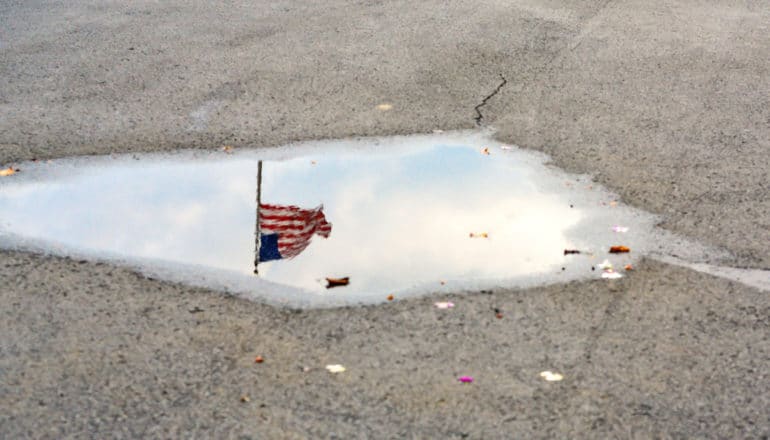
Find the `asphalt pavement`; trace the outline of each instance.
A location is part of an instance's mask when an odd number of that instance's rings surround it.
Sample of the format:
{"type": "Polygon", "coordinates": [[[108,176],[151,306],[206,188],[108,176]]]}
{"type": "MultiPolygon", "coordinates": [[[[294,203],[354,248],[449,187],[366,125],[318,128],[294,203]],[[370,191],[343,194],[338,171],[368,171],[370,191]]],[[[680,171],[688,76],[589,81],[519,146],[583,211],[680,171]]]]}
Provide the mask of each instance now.
{"type": "MultiPolygon", "coordinates": [[[[75,155],[282,145],[293,141],[492,127],[500,140],[550,154],[556,167],[593,176],[633,206],[661,215],[661,228],[727,252],[714,264],[770,270],[770,9],[764,1],[454,1],[195,2],[191,1],[7,1],[0,4],[0,165],[75,155]]],[[[119,266],[2,250],[0,262],[0,438],[767,438],[770,433],[770,299],[765,291],[647,259],[624,279],[450,295],[457,306],[449,312],[434,308],[432,296],[374,306],[298,312],[240,300],[221,293],[153,280],[119,266]],[[562,373],[563,381],[547,383],[538,374],[546,369],[562,373]],[[342,374],[328,374],[323,365],[340,363],[348,369],[342,374]],[[458,384],[459,375],[473,375],[473,384],[458,384]]]]}

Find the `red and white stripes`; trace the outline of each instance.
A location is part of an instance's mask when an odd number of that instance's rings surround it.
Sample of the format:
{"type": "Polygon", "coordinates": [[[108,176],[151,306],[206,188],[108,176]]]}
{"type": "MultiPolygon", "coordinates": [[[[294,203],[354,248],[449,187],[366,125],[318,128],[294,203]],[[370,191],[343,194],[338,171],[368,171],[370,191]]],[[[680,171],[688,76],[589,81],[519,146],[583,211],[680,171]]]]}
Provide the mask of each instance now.
{"type": "Polygon", "coordinates": [[[296,206],[288,206],[265,204],[260,204],[260,228],[262,234],[278,234],[278,250],[283,258],[293,258],[304,250],[309,244],[313,235],[317,234],[325,238],[329,237],[333,225],[325,220],[322,205],[314,209],[303,209],[296,206]]]}

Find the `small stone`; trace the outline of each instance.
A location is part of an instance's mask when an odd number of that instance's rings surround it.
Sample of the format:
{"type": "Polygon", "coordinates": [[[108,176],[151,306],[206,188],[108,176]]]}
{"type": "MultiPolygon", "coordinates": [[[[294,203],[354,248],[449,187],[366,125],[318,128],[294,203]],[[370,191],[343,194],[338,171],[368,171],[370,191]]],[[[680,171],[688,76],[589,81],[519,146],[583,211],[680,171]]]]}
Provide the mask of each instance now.
{"type": "Polygon", "coordinates": [[[540,377],[549,382],[560,381],[564,378],[562,374],[550,371],[544,371],[540,373],[540,377]]]}
{"type": "Polygon", "coordinates": [[[327,365],[326,368],[330,373],[341,373],[347,370],[344,366],[338,364],[334,364],[332,365],[327,365]]]}

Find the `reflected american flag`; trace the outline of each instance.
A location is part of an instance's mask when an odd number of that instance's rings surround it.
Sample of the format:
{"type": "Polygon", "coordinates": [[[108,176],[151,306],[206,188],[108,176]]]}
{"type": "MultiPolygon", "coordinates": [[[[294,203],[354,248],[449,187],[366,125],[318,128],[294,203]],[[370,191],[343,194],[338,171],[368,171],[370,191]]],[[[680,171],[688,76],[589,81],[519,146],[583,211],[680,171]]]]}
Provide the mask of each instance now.
{"type": "Polygon", "coordinates": [[[305,209],[291,205],[259,204],[259,219],[260,237],[259,262],[283,259],[290,259],[298,255],[308,247],[314,234],[326,238],[330,236],[332,224],[327,221],[323,213],[323,205],[319,206],[313,209],[305,209]]]}

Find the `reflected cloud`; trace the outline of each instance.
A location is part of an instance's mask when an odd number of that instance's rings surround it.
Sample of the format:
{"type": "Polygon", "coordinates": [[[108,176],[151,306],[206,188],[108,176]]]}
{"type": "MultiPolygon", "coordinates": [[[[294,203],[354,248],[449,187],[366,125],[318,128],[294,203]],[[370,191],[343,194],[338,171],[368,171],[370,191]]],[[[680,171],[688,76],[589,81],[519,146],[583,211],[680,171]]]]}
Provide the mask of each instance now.
{"type": "MultiPolygon", "coordinates": [[[[436,285],[439,280],[507,280],[553,275],[565,264],[564,248],[605,247],[613,237],[605,224],[633,224],[635,232],[645,230],[621,208],[612,211],[612,219],[597,210],[602,192],[577,194],[579,184],[564,188],[564,176],[544,166],[542,156],[500,150],[497,144],[478,133],[343,142],[343,147],[314,150],[306,145],[292,155],[282,149],[283,158],[263,161],[261,203],[312,208],[323,204],[325,217],[335,228],[327,240],[316,236],[302,253],[289,260],[260,262],[258,279],[300,288],[312,295],[325,295],[326,277],[350,277],[350,284],[333,292],[349,298],[408,290],[421,285],[436,285]],[[470,232],[488,232],[488,238],[469,238],[470,232]],[[479,154],[481,146],[490,148],[491,155],[479,154]]],[[[258,161],[271,154],[237,152],[226,155],[206,155],[200,158],[152,157],[135,160],[80,159],[31,170],[28,177],[0,183],[3,231],[88,252],[201,266],[253,279],[254,265],[257,174],[258,161]]],[[[259,285],[243,279],[236,283],[258,291],[259,285]]]]}

